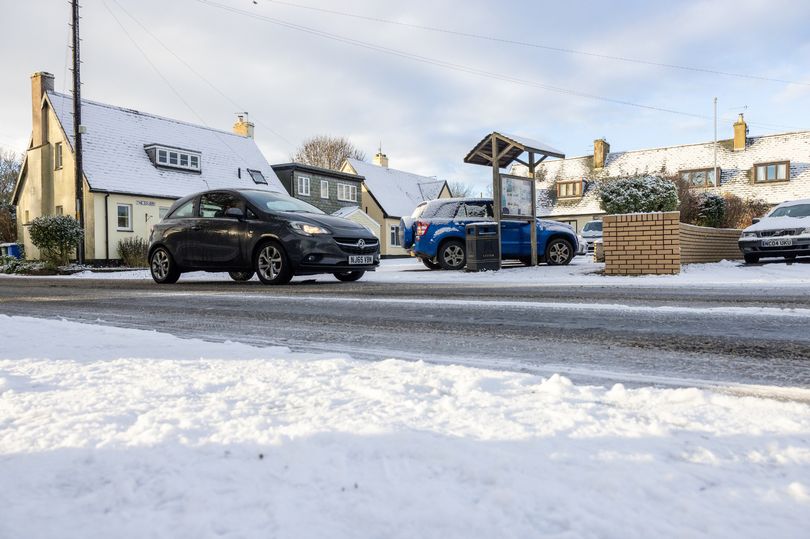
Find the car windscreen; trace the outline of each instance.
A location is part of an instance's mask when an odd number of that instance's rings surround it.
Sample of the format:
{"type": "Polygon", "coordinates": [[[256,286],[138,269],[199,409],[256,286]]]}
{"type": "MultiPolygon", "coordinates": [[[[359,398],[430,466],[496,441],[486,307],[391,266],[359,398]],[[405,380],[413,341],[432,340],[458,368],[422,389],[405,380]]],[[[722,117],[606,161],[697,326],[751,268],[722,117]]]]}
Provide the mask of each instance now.
{"type": "Polygon", "coordinates": [[[251,191],[242,193],[249,201],[263,211],[280,212],[311,213],[318,214],[323,214],[324,212],[313,206],[305,202],[280,193],[255,191],[251,191]]]}
{"type": "Polygon", "coordinates": [[[592,221],[594,222],[590,222],[586,223],[583,229],[583,232],[598,231],[602,231],[602,222],[600,221],[592,221]]]}
{"type": "Polygon", "coordinates": [[[798,204],[794,205],[784,206],[775,209],[768,217],[792,217],[801,218],[810,217],[810,204],[798,204]]]}

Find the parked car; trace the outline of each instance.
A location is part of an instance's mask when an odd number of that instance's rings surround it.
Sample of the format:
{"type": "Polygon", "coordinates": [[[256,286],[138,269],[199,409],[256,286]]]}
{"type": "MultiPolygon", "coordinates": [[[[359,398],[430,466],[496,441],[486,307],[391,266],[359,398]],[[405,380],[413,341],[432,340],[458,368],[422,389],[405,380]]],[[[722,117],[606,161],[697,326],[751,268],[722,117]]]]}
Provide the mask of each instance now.
{"type": "Polygon", "coordinates": [[[757,263],[761,258],[772,257],[783,257],[787,259],[794,259],[799,256],[810,256],[810,199],[804,199],[780,204],[761,219],[755,219],[753,224],[743,230],[739,242],[739,246],[744,256],[746,263],[757,263]]]}
{"type": "Polygon", "coordinates": [[[366,227],[349,220],[325,214],[310,204],[281,193],[259,190],[240,189],[208,191],[184,197],[173,204],[166,217],[155,226],[151,234],[148,255],[152,277],[158,283],[175,283],[183,272],[193,271],[226,272],[236,281],[247,281],[256,273],[263,284],[284,284],[295,275],[331,273],[340,281],[357,281],[367,271],[373,271],[379,264],[379,241],[366,227]]]}
{"type": "Polygon", "coordinates": [[[586,223],[583,228],[581,235],[587,244],[587,252],[593,252],[596,240],[601,240],[603,236],[602,221],[600,220],[593,220],[586,223]]]}
{"type": "MultiPolygon", "coordinates": [[[[466,225],[474,222],[489,221],[493,219],[493,199],[473,198],[437,199],[419,204],[410,217],[402,218],[400,224],[401,245],[421,260],[424,265],[431,269],[460,270],[466,265],[466,225]]],[[[555,221],[536,219],[538,258],[550,265],[564,265],[570,262],[578,250],[578,240],[573,228],[566,224],[555,221]]],[[[525,264],[530,264],[530,222],[504,219],[501,223],[501,243],[502,259],[518,259],[525,264]]]]}

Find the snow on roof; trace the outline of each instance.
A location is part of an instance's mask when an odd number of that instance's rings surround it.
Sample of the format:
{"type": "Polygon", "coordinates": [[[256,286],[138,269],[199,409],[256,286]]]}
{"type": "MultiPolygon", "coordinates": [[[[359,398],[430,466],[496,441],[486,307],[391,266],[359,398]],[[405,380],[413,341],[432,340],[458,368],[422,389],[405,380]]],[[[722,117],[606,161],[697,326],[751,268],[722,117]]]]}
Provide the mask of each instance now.
{"type": "Polygon", "coordinates": [[[383,211],[390,217],[399,217],[410,215],[416,206],[421,202],[434,199],[438,197],[445,183],[443,180],[380,166],[351,158],[347,160],[353,169],[360,175],[365,177],[365,183],[367,188],[382,207],[383,211]]]}
{"type": "Polygon", "coordinates": [[[525,147],[541,151],[541,152],[553,154],[563,154],[565,153],[543,142],[530,138],[518,135],[514,135],[500,131],[499,134],[515,142],[519,143],[525,147]]]}
{"type": "Polygon", "coordinates": [[[343,207],[332,213],[332,215],[340,217],[347,217],[355,212],[361,209],[357,206],[347,206],[343,207]]]}
{"type": "MultiPolygon", "coordinates": [[[[178,198],[199,191],[220,188],[252,188],[285,192],[282,184],[252,138],[141,112],[82,99],[82,123],[88,131],[82,136],[84,173],[92,190],[173,198],[178,198]],[[187,172],[154,166],[143,147],[153,144],[191,150],[201,154],[201,173],[187,172]],[[255,184],[246,169],[261,171],[268,185],[255,184]],[[241,168],[241,179],[238,173],[241,168]]],[[[72,146],[73,132],[72,96],[48,91],[48,98],[72,146]]]]}

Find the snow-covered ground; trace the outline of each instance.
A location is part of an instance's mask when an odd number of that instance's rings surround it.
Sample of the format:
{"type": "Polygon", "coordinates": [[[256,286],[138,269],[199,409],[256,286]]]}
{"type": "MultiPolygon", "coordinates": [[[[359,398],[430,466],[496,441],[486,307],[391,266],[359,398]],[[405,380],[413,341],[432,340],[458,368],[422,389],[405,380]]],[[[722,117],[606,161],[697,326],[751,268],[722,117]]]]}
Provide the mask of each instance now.
{"type": "MultiPolygon", "coordinates": [[[[738,286],[742,285],[769,286],[810,286],[810,264],[802,263],[788,264],[781,262],[746,267],[741,261],[726,261],[710,264],[696,264],[684,266],[681,274],[672,276],[601,276],[604,264],[591,262],[591,257],[576,257],[570,265],[560,267],[540,266],[533,268],[510,265],[499,272],[471,273],[427,270],[420,262],[412,258],[383,260],[379,269],[363,277],[363,281],[387,283],[475,283],[540,286],[589,285],[608,286],[612,285],[667,286],[686,286],[699,284],[709,286],[738,286]]],[[[111,279],[151,279],[147,270],[130,271],[109,273],[83,272],[64,278],[111,279]]],[[[227,273],[212,273],[196,272],[182,275],[181,281],[231,281],[227,273]]],[[[316,276],[296,277],[295,281],[313,280],[335,282],[331,275],[316,276]]]]}
{"type": "Polygon", "coordinates": [[[805,538],[810,524],[810,406],[804,403],[733,396],[699,390],[579,386],[558,375],[547,378],[510,372],[392,360],[371,363],[338,356],[303,356],[284,349],[188,340],[158,333],[57,321],[0,317],[0,537],[138,537],[313,537],[459,538],[484,537],[764,537],[805,538]]]}

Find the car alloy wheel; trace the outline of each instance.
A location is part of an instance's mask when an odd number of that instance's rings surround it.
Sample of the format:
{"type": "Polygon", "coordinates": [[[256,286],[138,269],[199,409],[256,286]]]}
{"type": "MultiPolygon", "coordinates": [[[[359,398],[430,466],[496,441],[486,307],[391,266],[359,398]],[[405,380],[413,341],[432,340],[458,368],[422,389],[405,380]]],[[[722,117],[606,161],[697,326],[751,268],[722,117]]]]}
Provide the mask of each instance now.
{"type": "Polygon", "coordinates": [[[549,265],[563,265],[568,264],[573,257],[573,249],[571,245],[568,241],[561,239],[554,239],[547,248],[546,259],[549,265]]]}
{"type": "Polygon", "coordinates": [[[256,257],[256,271],[261,281],[265,284],[283,284],[288,282],[292,277],[292,272],[288,265],[287,258],[280,245],[275,242],[268,242],[261,247],[256,257]]]}
{"type": "Polygon", "coordinates": [[[465,266],[466,260],[466,256],[463,244],[460,241],[452,240],[444,244],[441,248],[438,257],[439,263],[443,269],[450,270],[460,270],[465,266]]]}
{"type": "Polygon", "coordinates": [[[177,281],[180,275],[168,251],[161,247],[155,250],[151,256],[150,265],[150,270],[154,281],[160,284],[171,284],[177,281]]]}

